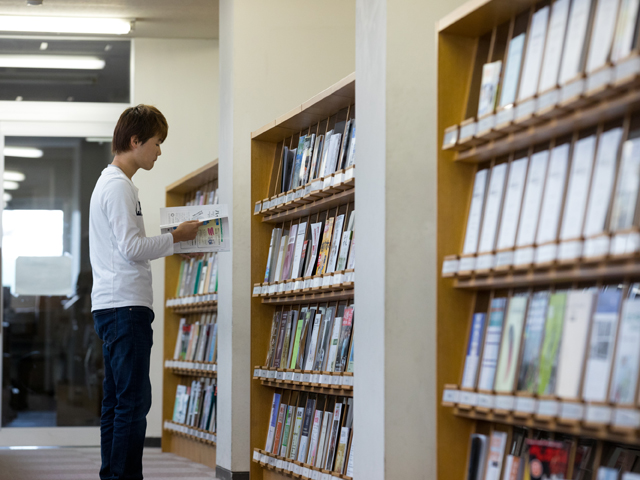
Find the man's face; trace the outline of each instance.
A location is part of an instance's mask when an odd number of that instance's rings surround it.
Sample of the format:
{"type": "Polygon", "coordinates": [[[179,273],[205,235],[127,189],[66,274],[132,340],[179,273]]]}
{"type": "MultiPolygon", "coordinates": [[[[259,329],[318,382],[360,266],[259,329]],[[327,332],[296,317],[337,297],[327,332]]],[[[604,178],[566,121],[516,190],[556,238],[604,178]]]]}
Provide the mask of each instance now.
{"type": "Polygon", "coordinates": [[[135,149],[135,156],[138,167],[147,170],[151,170],[153,167],[156,160],[161,154],[161,142],[160,137],[156,135],[145,142],[144,144],[138,143],[135,149]]]}

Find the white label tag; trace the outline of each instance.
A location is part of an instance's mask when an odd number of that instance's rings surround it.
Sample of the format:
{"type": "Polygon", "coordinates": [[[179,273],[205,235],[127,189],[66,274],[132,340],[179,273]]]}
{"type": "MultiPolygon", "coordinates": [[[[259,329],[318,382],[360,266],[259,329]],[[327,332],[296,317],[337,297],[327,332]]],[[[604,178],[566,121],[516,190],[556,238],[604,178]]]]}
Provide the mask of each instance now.
{"type": "Polygon", "coordinates": [[[301,474],[304,477],[309,478],[311,474],[309,468],[303,466],[301,474]]]}
{"type": "Polygon", "coordinates": [[[336,274],[335,273],[332,277],[332,285],[339,285],[344,282],[343,281],[344,275],[340,273],[336,274]]]}
{"type": "Polygon", "coordinates": [[[273,467],[275,467],[277,462],[277,459],[273,457],[269,457],[269,464],[273,467]]]}
{"type": "Polygon", "coordinates": [[[323,189],[330,187],[332,184],[332,176],[329,176],[324,178],[323,187],[323,189]]]}
{"type": "Polygon", "coordinates": [[[457,403],[458,401],[459,395],[459,391],[457,390],[449,389],[445,389],[443,393],[443,397],[442,401],[445,403],[457,403]]]}
{"type": "Polygon", "coordinates": [[[284,372],[280,371],[278,371],[276,376],[277,380],[284,380],[284,372]]]}
{"type": "Polygon", "coordinates": [[[590,75],[587,79],[587,85],[586,89],[587,93],[591,92],[602,87],[610,84],[613,78],[613,69],[609,67],[598,71],[590,75]]]}
{"type": "Polygon", "coordinates": [[[279,284],[278,285],[277,292],[280,293],[284,293],[286,287],[286,283],[281,283],[279,284]]]}
{"type": "Polygon", "coordinates": [[[556,260],[557,244],[547,244],[545,245],[539,246],[536,248],[535,261],[536,264],[546,263],[551,262],[556,260]]]}
{"type": "Polygon", "coordinates": [[[353,283],[355,278],[355,272],[353,271],[351,272],[349,272],[345,273],[344,283],[353,283]]]}
{"type": "Polygon", "coordinates": [[[300,280],[296,280],[294,284],[294,290],[301,290],[303,287],[304,289],[304,281],[300,280]]]}
{"type": "Polygon", "coordinates": [[[348,375],[350,376],[344,376],[342,382],[343,385],[345,386],[349,386],[353,387],[354,383],[354,376],[348,375]]]}
{"type": "Polygon", "coordinates": [[[479,407],[490,409],[494,408],[494,396],[490,394],[480,394],[479,392],[477,399],[478,400],[477,405],[479,407]]]}
{"type": "Polygon", "coordinates": [[[443,261],[442,271],[443,276],[444,275],[456,273],[458,270],[460,262],[458,259],[452,259],[448,260],[443,261]]]}
{"type": "Polygon", "coordinates": [[[298,372],[296,372],[293,377],[293,381],[297,382],[301,382],[302,380],[302,374],[298,372]]]}
{"type": "Polygon", "coordinates": [[[533,114],[535,110],[536,106],[535,98],[521,103],[516,106],[516,111],[515,116],[517,121],[533,114]]]}
{"type": "Polygon", "coordinates": [[[443,148],[446,148],[455,145],[457,141],[458,133],[458,129],[457,127],[445,132],[445,133],[443,141],[443,148]]]}
{"type": "Polygon", "coordinates": [[[321,472],[320,472],[316,470],[312,470],[311,473],[311,477],[309,477],[313,480],[320,480],[321,474],[322,476],[321,472]]]}
{"type": "Polygon", "coordinates": [[[516,403],[515,410],[519,412],[528,413],[534,414],[536,408],[536,399],[529,397],[516,397],[516,403]]]}
{"type": "Polygon", "coordinates": [[[511,108],[507,108],[498,112],[496,118],[496,128],[500,128],[509,124],[513,121],[515,109],[511,108]]]}
{"type": "Polygon", "coordinates": [[[291,192],[287,193],[285,200],[285,203],[288,203],[294,200],[295,196],[295,194],[292,190],[291,192]]]}
{"type": "Polygon", "coordinates": [[[476,270],[489,270],[495,267],[495,255],[491,254],[484,254],[478,256],[476,260],[476,270]]]}
{"type": "Polygon", "coordinates": [[[528,265],[533,263],[534,257],[534,253],[535,251],[533,247],[524,247],[526,248],[516,249],[514,257],[514,265],[528,265]]]}
{"type": "Polygon", "coordinates": [[[459,404],[467,405],[472,406],[476,406],[477,404],[477,394],[478,393],[461,390],[459,396],[459,404]]]}
{"type": "Polygon", "coordinates": [[[313,374],[312,373],[310,382],[312,383],[316,383],[316,384],[320,383],[320,374],[313,374]]]}
{"type": "Polygon", "coordinates": [[[501,251],[503,252],[498,252],[496,255],[496,266],[498,267],[505,266],[509,266],[513,264],[514,256],[514,251],[501,251]]]}
{"type": "Polygon", "coordinates": [[[539,112],[555,106],[557,104],[559,97],[559,93],[560,93],[558,89],[554,89],[538,97],[536,107],[536,111],[539,112]]]}
{"type": "Polygon", "coordinates": [[[312,185],[312,191],[318,191],[322,189],[323,187],[323,179],[318,179],[320,180],[315,180],[312,185]]]}
{"type": "Polygon", "coordinates": [[[276,462],[276,468],[281,469],[283,468],[283,460],[279,459],[277,459],[276,462]]]}
{"type": "Polygon", "coordinates": [[[311,184],[307,184],[304,189],[304,196],[308,195],[311,191],[311,184]]]}
{"type": "Polygon", "coordinates": [[[571,99],[579,97],[583,94],[585,85],[584,79],[579,79],[562,87],[561,97],[561,101],[564,102],[571,99]]]}
{"type": "Polygon", "coordinates": [[[558,256],[559,260],[574,260],[580,258],[582,251],[582,241],[570,241],[566,242],[562,242],[560,245],[560,248],[558,256]]]}
{"type": "Polygon", "coordinates": [[[493,114],[481,118],[478,122],[477,132],[478,136],[479,136],[489,131],[494,128],[496,120],[496,116],[493,114]]]}
{"type": "Polygon", "coordinates": [[[300,198],[304,196],[304,190],[305,189],[301,188],[295,191],[295,197],[296,199],[300,198]]]}
{"type": "Polygon", "coordinates": [[[270,285],[269,290],[269,294],[276,294],[278,290],[279,286],[280,285],[276,284],[274,285],[270,285]]]}
{"type": "Polygon", "coordinates": [[[460,128],[460,142],[463,142],[471,138],[476,134],[477,124],[476,122],[472,122],[460,128]]]}
{"type": "Polygon", "coordinates": [[[294,468],[293,473],[299,475],[301,474],[301,467],[299,465],[295,464],[294,463],[294,468]]]}
{"type": "Polygon", "coordinates": [[[597,236],[599,237],[590,238],[585,241],[584,246],[584,257],[591,258],[605,256],[608,254],[610,246],[610,237],[606,236],[597,236]]]}
{"type": "Polygon", "coordinates": [[[462,272],[473,271],[475,268],[476,261],[476,257],[475,257],[469,256],[471,257],[461,257],[458,272],[462,272]]]}
{"type": "Polygon", "coordinates": [[[346,182],[354,178],[355,170],[355,168],[350,168],[346,170],[345,171],[344,178],[344,182],[346,182]]]}
{"type": "Polygon", "coordinates": [[[553,417],[557,416],[559,408],[559,403],[554,400],[539,400],[538,404],[537,413],[539,415],[553,417]]]}
{"type": "Polygon", "coordinates": [[[308,289],[311,288],[312,284],[312,279],[308,279],[304,281],[304,285],[303,287],[304,289],[308,289]]]}
{"type": "Polygon", "coordinates": [[[303,373],[302,380],[303,383],[309,383],[311,379],[311,374],[309,373],[303,373]]]}
{"type": "Polygon", "coordinates": [[[269,378],[271,379],[275,379],[277,375],[277,371],[273,370],[270,370],[269,373],[269,378]]]}
{"type": "Polygon", "coordinates": [[[585,418],[587,422],[593,423],[597,423],[608,424],[611,422],[612,413],[612,409],[608,406],[596,405],[587,405],[585,418]]]}
{"type": "Polygon", "coordinates": [[[515,402],[515,398],[512,396],[499,395],[495,397],[495,408],[503,410],[512,411],[514,407],[515,402]]]}
{"type": "Polygon", "coordinates": [[[333,385],[331,384],[333,384],[331,375],[322,374],[321,376],[320,374],[320,378],[317,383],[333,385]]]}
{"type": "Polygon", "coordinates": [[[571,402],[563,402],[561,405],[560,417],[567,420],[582,420],[584,416],[584,406],[585,405],[571,402]]]}
{"type": "Polygon", "coordinates": [[[293,379],[293,372],[289,371],[288,370],[285,374],[284,379],[287,381],[292,381],[293,379]]]}
{"type": "Polygon", "coordinates": [[[617,82],[628,79],[637,75],[640,71],[640,57],[635,56],[631,58],[616,65],[615,70],[615,81],[617,82]]]}
{"type": "Polygon", "coordinates": [[[610,249],[610,255],[623,255],[626,250],[626,246],[627,234],[616,234],[612,239],[610,249]]]}
{"type": "Polygon", "coordinates": [[[628,234],[626,245],[625,253],[630,254],[638,252],[640,249],[640,233],[636,232],[628,234]]]}
{"type": "Polygon", "coordinates": [[[328,275],[323,277],[322,278],[322,286],[324,287],[328,287],[332,285],[333,283],[333,277],[332,275],[328,275]]]}
{"type": "Polygon", "coordinates": [[[320,288],[322,285],[323,277],[314,277],[313,279],[312,288],[320,288]]]}
{"type": "Polygon", "coordinates": [[[333,184],[334,186],[339,184],[343,182],[344,175],[343,171],[342,173],[335,173],[334,178],[333,184]]]}
{"type": "Polygon", "coordinates": [[[636,429],[640,427],[640,411],[635,409],[623,408],[616,408],[614,411],[614,417],[613,422],[616,426],[636,429]]]}

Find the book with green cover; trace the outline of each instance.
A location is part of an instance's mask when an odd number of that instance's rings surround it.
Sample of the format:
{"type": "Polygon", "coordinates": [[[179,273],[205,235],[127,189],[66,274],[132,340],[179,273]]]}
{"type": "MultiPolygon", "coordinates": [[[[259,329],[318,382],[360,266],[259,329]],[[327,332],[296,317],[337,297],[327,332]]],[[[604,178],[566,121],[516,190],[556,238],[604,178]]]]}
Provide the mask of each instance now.
{"type": "Polygon", "coordinates": [[[203,264],[203,260],[199,260],[197,264],[197,268],[196,272],[194,285],[192,290],[189,293],[194,295],[197,294],[198,290],[199,283],[203,264]]]}
{"type": "Polygon", "coordinates": [[[555,392],[558,359],[558,355],[562,334],[567,295],[566,291],[554,294],[550,297],[544,336],[540,357],[540,363],[538,377],[538,386],[537,391],[538,395],[553,395],[555,392]]]}
{"type": "Polygon", "coordinates": [[[512,297],[509,302],[498,362],[494,388],[496,392],[508,393],[514,391],[514,385],[520,353],[522,335],[528,300],[528,295],[526,295],[512,297]]]}
{"type": "Polygon", "coordinates": [[[303,329],[304,321],[304,316],[301,316],[297,322],[296,332],[294,340],[293,349],[290,366],[290,368],[295,370],[298,357],[299,348],[301,335],[303,329]]]}
{"type": "Polygon", "coordinates": [[[549,292],[548,291],[536,292],[533,296],[529,308],[524,334],[522,359],[517,386],[517,390],[533,394],[536,390],[536,384],[538,372],[538,367],[546,317],[548,303],[549,301],[549,292]]]}

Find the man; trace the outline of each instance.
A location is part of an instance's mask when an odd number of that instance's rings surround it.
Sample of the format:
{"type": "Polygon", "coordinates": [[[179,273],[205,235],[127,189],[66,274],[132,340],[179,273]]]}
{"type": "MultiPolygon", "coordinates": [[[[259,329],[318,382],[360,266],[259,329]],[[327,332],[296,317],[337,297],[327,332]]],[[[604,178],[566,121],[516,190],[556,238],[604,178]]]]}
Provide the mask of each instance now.
{"type": "Polygon", "coordinates": [[[91,197],[89,229],[90,258],[93,272],[92,311],[96,331],[103,343],[105,377],[101,417],[101,443],[102,465],[99,476],[103,480],[142,480],[142,457],[146,428],[146,416],[151,406],[151,387],[149,375],[151,346],[153,342],[151,324],[154,319],[150,260],[172,255],[174,242],[194,240],[201,222],[185,222],[171,232],[153,237],[146,237],[138,191],[131,179],[139,169],[151,170],[161,153],[160,146],[168,134],[168,125],[162,113],[153,106],[139,105],[123,111],[115,129],[112,144],[114,160],[101,174],[91,197]]]}

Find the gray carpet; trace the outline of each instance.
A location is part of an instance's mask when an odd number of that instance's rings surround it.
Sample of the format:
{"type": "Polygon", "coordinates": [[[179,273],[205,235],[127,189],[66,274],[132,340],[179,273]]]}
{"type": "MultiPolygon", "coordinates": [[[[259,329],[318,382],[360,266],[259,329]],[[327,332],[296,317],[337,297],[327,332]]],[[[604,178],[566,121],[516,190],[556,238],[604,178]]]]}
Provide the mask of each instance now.
{"type": "MultiPolygon", "coordinates": [[[[100,467],[100,452],[98,448],[51,448],[34,450],[18,450],[0,449],[0,480],[99,480],[98,472],[100,467]]],[[[146,448],[143,457],[143,471],[145,480],[164,480],[173,479],[206,480],[215,479],[215,471],[207,467],[169,453],[163,453],[157,448],[146,448]]]]}

